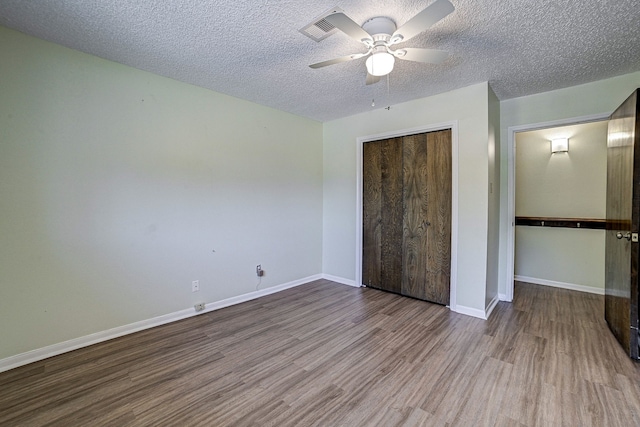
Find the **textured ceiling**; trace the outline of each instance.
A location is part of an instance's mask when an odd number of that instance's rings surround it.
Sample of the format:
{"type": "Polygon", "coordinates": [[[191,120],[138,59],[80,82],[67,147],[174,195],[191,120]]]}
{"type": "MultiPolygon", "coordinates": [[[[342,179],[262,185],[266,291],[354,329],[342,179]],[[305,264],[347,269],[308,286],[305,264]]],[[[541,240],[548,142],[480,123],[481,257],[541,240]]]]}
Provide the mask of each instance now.
{"type": "Polygon", "coordinates": [[[430,29],[397,47],[422,47],[448,50],[451,56],[438,66],[398,60],[393,72],[377,84],[366,87],[364,58],[315,70],[308,68],[309,64],[365,50],[363,46],[339,32],[317,44],[297,31],[327,9],[338,6],[359,25],[373,16],[391,17],[399,26],[430,4],[432,0],[357,1],[259,0],[135,0],[0,0],[0,25],[143,70],[321,121],[329,120],[451,90],[487,80],[501,100],[584,83],[640,70],[640,8],[637,0],[451,0],[457,10],[430,29]],[[370,106],[375,97],[376,107],[370,106]]]}

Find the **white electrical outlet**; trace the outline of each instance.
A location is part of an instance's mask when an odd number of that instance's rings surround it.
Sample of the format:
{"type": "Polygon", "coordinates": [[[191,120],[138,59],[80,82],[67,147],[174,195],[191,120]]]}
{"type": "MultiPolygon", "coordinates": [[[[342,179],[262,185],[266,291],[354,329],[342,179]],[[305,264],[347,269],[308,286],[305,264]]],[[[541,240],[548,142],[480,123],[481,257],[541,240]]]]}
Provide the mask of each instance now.
{"type": "Polygon", "coordinates": [[[192,281],[192,292],[198,292],[200,289],[199,280],[196,280],[192,281]]]}

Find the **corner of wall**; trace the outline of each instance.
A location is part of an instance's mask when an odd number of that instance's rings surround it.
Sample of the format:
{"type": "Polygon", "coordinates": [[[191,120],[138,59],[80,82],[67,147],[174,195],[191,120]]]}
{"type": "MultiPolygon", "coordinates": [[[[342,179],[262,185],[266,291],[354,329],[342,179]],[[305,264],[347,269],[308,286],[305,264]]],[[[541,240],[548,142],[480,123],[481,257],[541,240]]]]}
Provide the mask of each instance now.
{"type": "Polygon", "coordinates": [[[488,123],[488,179],[489,183],[488,200],[487,254],[487,266],[485,299],[485,303],[489,304],[497,298],[499,285],[500,267],[499,263],[500,257],[499,245],[500,241],[500,102],[489,84],[487,85],[488,97],[488,115],[487,119],[488,123]]]}

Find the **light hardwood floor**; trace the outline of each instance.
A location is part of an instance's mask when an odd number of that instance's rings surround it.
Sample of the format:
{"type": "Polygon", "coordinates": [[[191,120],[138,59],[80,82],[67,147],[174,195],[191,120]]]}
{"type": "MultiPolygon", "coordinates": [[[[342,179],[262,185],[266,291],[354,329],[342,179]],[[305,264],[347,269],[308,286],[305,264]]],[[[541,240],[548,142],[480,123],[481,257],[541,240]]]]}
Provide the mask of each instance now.
{"type": "Polygon", "coordinates": [[[318,281],[291,290],[71,352],[0,374],[0,426],[130,426],[313,426],[564,426],[640,426],[640,365],[630,360],[609,332],[603,319],[603,297],[594,295],[527,284],[516,283],[514,304],[500,302],[488,322],[450,312],[444,307],[375,290],[353,288],[326,281],[318,281]]]}

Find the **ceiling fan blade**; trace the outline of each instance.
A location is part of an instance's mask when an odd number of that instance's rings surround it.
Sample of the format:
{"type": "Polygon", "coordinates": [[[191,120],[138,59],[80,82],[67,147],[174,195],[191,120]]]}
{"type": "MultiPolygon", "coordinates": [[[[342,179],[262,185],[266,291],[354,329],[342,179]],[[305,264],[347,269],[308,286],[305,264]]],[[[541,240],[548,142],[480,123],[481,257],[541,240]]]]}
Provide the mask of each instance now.
{"type": "Polygon", "coordinates": [[[444,61],[448,56],[448,52],[440,50],[420,48],[405,48],[399,49],[392,53],[399,59],[412,61],[426,63],[438,64],[444,61]]]}
{"type": "Polygon", "coordinates": [[[339,63],[346,62],[352,60],[361,58],[367,55],[368,53],[363,54],[359,53],[358,54],[354,54],[341,57],[325,61],[309,65],[309,67],[315,69],[339,63]]]}
{"type": "Polygon", "coordinates": [[[352,38],[369,46],[373,46],[373,40],[370,34],[365,31],[354,21],[343,13],[339,12],[327,16],[324,19],[338,29],[352,38]]]}
{"type": "Polygon", "coordinates": [[[408,40],[422,32],[430,27],[451,13],[455,10],[454,6],[447,0],[436,0],[436,1],[416,15],[395,31],[391,38],[390,44],[394,44],[408,40]]]}
{"type": "Polygon", "coordinates": [[[374,84],[380,81],[381,77],[377,76],[374,76],[368,73],[367,74],[366,81],[366,85],[369,85],[374,84]]]}

